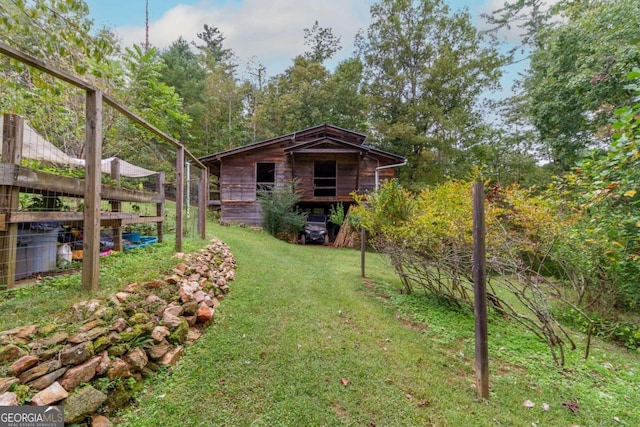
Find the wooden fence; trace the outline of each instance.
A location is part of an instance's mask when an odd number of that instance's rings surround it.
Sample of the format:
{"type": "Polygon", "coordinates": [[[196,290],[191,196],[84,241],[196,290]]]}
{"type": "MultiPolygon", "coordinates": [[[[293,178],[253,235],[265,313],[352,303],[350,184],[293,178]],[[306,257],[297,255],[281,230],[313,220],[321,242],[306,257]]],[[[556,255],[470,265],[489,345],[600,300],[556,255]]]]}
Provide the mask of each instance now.
{"type": "MultiPolygon", "coordinates": [[[[85,91],[85,178],[81,179],[58,176],[21,166],[22,150],[23,118],[10,114],[4,115],[2,158],[0,169],[0,285],[10,286],[14,284],[18,227],[20,223],[35,221],[59,221],[65,223],[82,223],[83,234],[82,281],[83,288],[92,292],[98,290],[100,243],[100,228],[106,226],[115,228],[117,237],[113,237],[117,246],[121,227],[127,224],[149,222],[158,224],[158,238],[162,240],[162,229],[164,202],[162,175],[156,177],[156,192],[138,191],[106,186],[101,183],[102,166],[103,116],[103,105],[107,104],[127,118],[167,143],[175,149],[176,210],[175,251],[182,251],[184,230],[185,180],[185,160],[189,161],[191,166],[201,170],[198,186],[198,211],[197,226],[201,238],[205,239],[205,219],[207,203],[208,174],[206,167],[179,142],[158,129],[114,99],[82,80],[65,72],[49,66],[42,61],[0,42],[0,53],[85,91]],[[18,212],[18,201],[20,193],[54,193],[83,199],[83,209],[82,213],[70,212],[18,212]],[[123,201],[156,203],[156,215],[151,217],[141,217],[120,212],[119,205],[123,201]],[[110,201],[111,211],[106,213],[101,210],[103,198],[110,201]]],[[[118,181],[118,171],[115,165],[111,176],[118,181]]]]}

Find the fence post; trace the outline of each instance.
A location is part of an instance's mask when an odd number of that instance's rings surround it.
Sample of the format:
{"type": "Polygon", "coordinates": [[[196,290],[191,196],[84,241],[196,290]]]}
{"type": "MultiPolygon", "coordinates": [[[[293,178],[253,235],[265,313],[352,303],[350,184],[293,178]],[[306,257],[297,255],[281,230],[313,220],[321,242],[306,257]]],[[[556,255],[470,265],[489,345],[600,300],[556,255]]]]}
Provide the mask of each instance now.
{"type": "Polygon", "coordinates": [[[476,386],[479,396],[485,400],[489,397],[488,339],[486,292],[486,273],[485,260],[486,256],[485,243],[484,191],[482,182],[475,182],[473,189],[473,235],[474,239],[473,262],[474,297],[475,331],[475,353],[476,375],[476,386]]]}
{"type": "MultiPolygon", "coordinates": [[[[111,178],[115,181],[118,188],[121,188],[121,170],[120,159],[114,157],[110,165],[110,169],[111,178]]],[[[112,232],[114,244],[114,250],[119,252],[123,252],[122,229],[120,222],[117,226],[112,228],[112,232]]],[[[110,203],[112,212],[121,212],[122,206],[121,201],[117,200],[112,200],[108,203],[110,203]]]]}
{"type": "MultiPolygon", "coordinates": [[[[164,217],[164,213],[165,203],[164,205],[165,195],[164,189],[165,173],[160,171],[156,176],[156,187],[157,191],[160,195],[162,202],[156,204],[156,216],[160,217],[164,217]]],[[[163,243],[163,222],[161,221],[156,223],[157,227],[157,232],[158,242],[163,243]]]]}
{"type": "Polygon", "coordinates": [[[183,244],[183,221],[184,199],[184,147],[180,146],[177,150],[176,169],[176,244],[175,248],[176,252],[182,252],[183,244]]]}
{"type": "Polygon", "coordinates": [[[95,90],[86,90],[86,142],[85,177],[83,245],[82,285],[84,289],[93,292],[98,291],[99,265],[100,226],[101,184],[102,125],[102,92],[95,90]]]}
{"type": "Polygon", "coordinates": [[[366,230],[362,226],[360,231],[361,249],[361,277],[364,278],[366,277],[365,272],[366,249],[366,230]]]}
{"type": "MultiPolygon", "coordinates": [[[[18,236],[18,224],[9,222],[11,213],[17,211],[19,206],[19,187],[3,186],[0,189],[0,216],[2,216],[0,236],[0,284],[11,288],[15,283],[18,236]]],[[[2,164],[9,165],[20,166],[22,156],[23,138],[24,119],[18,115],[10,114],[4,114],[3,121],[3,127],[2,164]]]]}
{"type": "Polygon", "coordinates": [[[199,191],[199,195],[198,199],[199,203],[198,215],[199,215],[198,221],[200,234],[201,239],[206,239],[206,216],[208,204],[208,169],[203,169],[205,170],[201,170],[199,191]]]}

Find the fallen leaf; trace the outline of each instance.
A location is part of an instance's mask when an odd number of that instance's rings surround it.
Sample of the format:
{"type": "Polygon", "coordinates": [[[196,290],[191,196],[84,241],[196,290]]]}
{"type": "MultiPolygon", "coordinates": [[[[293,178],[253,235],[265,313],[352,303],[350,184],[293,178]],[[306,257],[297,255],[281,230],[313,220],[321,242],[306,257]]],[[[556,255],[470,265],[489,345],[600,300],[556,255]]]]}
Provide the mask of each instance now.
{"type": "Polygon", "coordinates": [[[424,400],[419,402],[418,406],[423,407],[429,406],[430,404],[431,403],[427,400],[424,400]]]}
{"type": "Polygon", "coordinates": [[[341,382],[343,386],[347,386],[349,382],[346,378],[342,378],[341,381],[341,382]]]}
{"type": "Polygon", "coordinates": [[[412,399],[414,397],[409,393],[408,393],[404,396],[408,399],[412,399]]]}
{"type": "Polygon", "coordinates": [[[549,411],[550,409],[550,405],[547,403],[543,403],[542,407],[544,411],[549,411]]]}
{"type": "Polygon", "coordinates": [[[530,408],[535,407],[535,403],[529,400],[525,400],[523,403],[523,406],[530,408]]]}
{"type": "Polygon", "coordinates": [[[628,190],[630,191],[626,191],[624,194],[625,197],[634,197],[636,195],[637,191],[635,190],[628,190]]]}
{"type": "Polygon", "coordinates": [[[577,402],[565,402],[561,404],[563,406],[572,412],[575,413],[578,411],[579,407],[577,402]]]}

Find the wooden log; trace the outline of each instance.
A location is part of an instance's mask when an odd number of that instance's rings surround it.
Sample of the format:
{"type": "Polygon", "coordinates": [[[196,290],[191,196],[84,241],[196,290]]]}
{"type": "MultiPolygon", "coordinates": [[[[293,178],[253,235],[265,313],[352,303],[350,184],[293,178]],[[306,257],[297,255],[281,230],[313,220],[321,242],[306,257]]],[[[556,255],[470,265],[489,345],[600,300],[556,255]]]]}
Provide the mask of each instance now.
{"type": "Polygon", "coordinates": [[[365,278],[366,276],[365,268],[366,250],[366,231],[362,226],[361,228],[361,277],[365,278]]]}
{"type": "MultiPolygon", "coordinates": [[[[62,176],[38,170],[31,169],[12,164],[8,164],[0,163],[0,185],[17,186],[22,192],[43,193],[54,193],[59,196],[84,197],[85,185],[85,180],[69,177],[62,176]]],[[[142,203],[159,203],[163,201],[162,196],[156,192],[152,192],[119,188],[105,185],[101,189],[103,199],[135,202],[142,203]]]]}
{"type": "MultiPolygon", "coordinates": [[[[12,287],[15,283],[17,253],[18,235],[18,224],[12,223],[5,223],[3,227],[5,231],[0,231],[0,286],[12,287]]],[[[17,115],[9,114],[5,114],[3,118],[3,129],[2,164],[20,165],[22,157],[23,137],[24,119],[17,115]]],[[[8,185],[2,185],[0,188],[0,211],[4,216],[5,220],[10,217],[12,213],[18,211],[19,201],[19,187],[8,185]]]]}

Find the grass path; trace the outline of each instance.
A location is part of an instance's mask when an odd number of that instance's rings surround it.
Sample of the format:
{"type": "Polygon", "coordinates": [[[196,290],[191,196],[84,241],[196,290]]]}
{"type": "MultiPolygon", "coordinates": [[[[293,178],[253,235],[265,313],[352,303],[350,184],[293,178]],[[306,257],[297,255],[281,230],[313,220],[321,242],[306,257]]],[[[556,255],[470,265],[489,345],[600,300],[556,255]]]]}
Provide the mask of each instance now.
{"type": "MultiPolygon", "coordinates": [[[[125,413],[120,422],[132,426],[435,426],[533,425],[570,425],[566,410],[523,412],[523,394],[550,400],[554,390],[532,391],[517,378],[506,376],[494,384],[498,396],[487,403],[477,402],[473,385],[472,359],[456,356],[456,346],[466,353],[474,343],[466,337],[453,344],[441,345],[426,328],[409,327],[397,319],[396,310],[368,289],[360,277],[359,252],[314,246],[296,246],[277,241],[270,236],[238,228],[223,228],[216,226],[212,232],[230,245],[238,263],[237,278],[218,311],[215,323],[185,355],[171,373],[152,380],[134,408],[125,413]],[[519,390],[510,394],[509,386],[519,390]]],[[[367,275],[382,280],[395,280],[379,256],[370,255],[367,260],[367,275]]]]}
{"type": "MultiPolygon", "coordinates": [[[[131,425],[291,425],[428,425],[431,412],[446,410],[438,407],[438,389],[456,387],[464,391],[461,404],[472,408],[478,406],[467,380],[455,377],[447,384],[430,384],[430,366],[438,362],[423,358],[431,344],[420,338],[421,331],[405,327],[375,299],[362,297],[358,252],[313,246],[296,246],[278,242],[266,235],[244,241],[245,230],[230,229],[224,231],[223,239],[231,246],[239,266],[231,292],[220,308],[216,323],[182,360],[176,372],[142,400],[141,407],[131,425]]],[[[370,268],[381,268],[372,259],[370,268]]]]}

